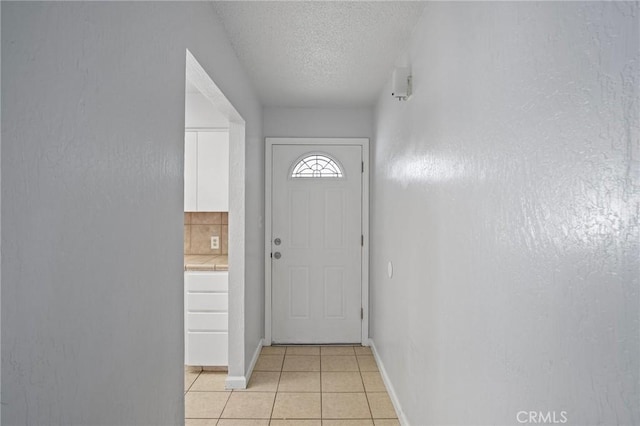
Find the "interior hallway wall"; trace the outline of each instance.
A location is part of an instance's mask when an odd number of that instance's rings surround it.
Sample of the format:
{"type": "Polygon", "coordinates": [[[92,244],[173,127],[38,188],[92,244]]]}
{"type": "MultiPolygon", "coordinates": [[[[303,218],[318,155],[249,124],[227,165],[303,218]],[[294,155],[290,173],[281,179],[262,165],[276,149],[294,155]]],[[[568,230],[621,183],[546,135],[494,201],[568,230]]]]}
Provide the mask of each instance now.
{"type": "Polygon", "coordinates": [[[373,108],[300,108],[267,107],[263,108],[264,119],[264,137],[330,137],[343,138],[348,137],[371,138],[374,130],[374,115],[373,108]]]}
{"type": "Polygon", "coordinates": [[[486,2],[469,3],[429,2],[414,34],[408,56],[413,70],[414,95],[407,103],[393,100],[389,83],[378,100],[374,150],[372,220],[372,337],[407,418],[412,425],[519,424],[516,416],[520,410],[551,413],[570,424],[639,424],[639,232],[640,168],[638,91],[639,59],[638,3],[486,2]],[[387,278],[387,261],[394,262],[394,278],[387,278]]]}
{"type": "MultiPolygon", "coordinates": [[[[261,107],[210,4],[199,2],[19,2],[2,2],[2,405],[2,424],[118,425],[183,423],[183,199],[185,54],[187,47],[246,120],[246,271],[262,270],[263,232],[260,228],[263,171],[260,160],[263,148],[261,107]]],[[[230,366],[232,374],[245,374],[245,349],[252,354],[262,333],[262,316],[244,310],[244,335],[230,344],[237,362],[230,366]]],[[[246,303],[260,305],[261,279],[256,273],[246,272],[246,303]]]]}

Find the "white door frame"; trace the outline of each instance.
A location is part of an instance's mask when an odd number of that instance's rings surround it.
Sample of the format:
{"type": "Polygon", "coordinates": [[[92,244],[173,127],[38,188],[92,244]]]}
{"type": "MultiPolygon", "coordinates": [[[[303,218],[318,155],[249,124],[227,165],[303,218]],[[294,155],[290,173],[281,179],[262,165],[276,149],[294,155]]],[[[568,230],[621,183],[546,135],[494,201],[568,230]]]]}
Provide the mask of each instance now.
{"type": "Polygon", "coordinates": [[[363,238],[361,274],[361,306],[363,310],[363,318],[361,324],[361,345],[369,346],[369,220],[369,139],[365,138],[275,138],[267,137],[265,151],[265,280],[265,333],[264,346],[270,346],[272,342],[272,275],[271,261],[272,239],[272,149],[273,145],[354,145],[361,146],[363,163],[362,190],[362,228],[363,238]]]}

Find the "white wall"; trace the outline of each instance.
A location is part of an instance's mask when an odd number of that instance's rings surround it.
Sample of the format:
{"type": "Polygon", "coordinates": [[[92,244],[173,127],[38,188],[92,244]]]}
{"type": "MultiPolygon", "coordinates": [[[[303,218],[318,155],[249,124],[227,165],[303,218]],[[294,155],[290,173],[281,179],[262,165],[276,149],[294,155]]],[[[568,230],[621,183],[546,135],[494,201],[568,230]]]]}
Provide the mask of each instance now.
{"type": "MultiPolygon", "coordinates": [[[[2,3],[2,381],[2,424],[121,424],[180,424],[183,420],[183,281],[182,258],[185,53],[189,49],[247,122],[247,155],[246,198],[247,271],[261,270],[263,242],[259,222],[262,213],[261,198],[255,188],[263,186],[259,158],[263,148],[261,108],[211,6],[206,3],[85,3],[2,3]]],[[[253,353],[263,329],[259,314],[238,312],[245,317],[244,336],[238,334],[233,344],[240,356],[229,368],[233,374],[245,374],[244,352],[253,353]]],[[[245,282],[247,303],[260,305],[260,281],[249,271],[245,282]]]]}
{"type": "Polygon", "coordinates": [[[227,117],[220,113],[206,97],[200,93],[191,93],[187,92],[185,95],[185,128],[228,128],[229,126],[227,117]]]}
{"type": "MultiPolygon", "coordinates": [[[[0,290],[2,287],[2,264],[1,260],[2,244],[2,234],[1,227],[2,219],[1,221],[2,214],[1,195],[0,196],[0,290]]],[[[1,123],[2,109],[0,105],[0,189],[2,188],[1,183],[1,168],[2,160],[1,162],[2,142],[1,144],[2,136],[2,131],[1,133],[2,125],[1,123]]],[[[1,296],[0,299],[0,353],[1,351],[1,336],[2,332],[1,321],[1,296]]],[[[2,401],[2,386],[0,386],[0,401],[2,401]]],[[[1,403],[0,406],[0,422],[1,424],[2,414],[1,403]]],[[[0,53],[0,82],[1,80],[1,55],[0,53]]],[[[1,15],[2,8],[0,5],[0,24],[2,20],[1,15]]],[[[1,383],[1,370],[2,370],[0,365],[0,385],[1,383]]],[[[2,38],[0,33],[0,47],[2,38]]]]}
{"type": "Polygon", "coordinates": [[[534,2],[429,3],[413,37],[409,55],[414,77],[414,97],[406,103],[393,100],[388,86],[382,91],[377,107],[372,214],[372,337],[410,425],[517,424],[518,410],[554,412],[559,421],[564,410],[569,424],[639,424],[639,247],[638,210],[640,202],[638,93],[639,57],[638,4],[534,2]],[[394,261],[394,278],[386,278],[387,260],[394,261]]]}
{"type": "Polygon", "coordinates": [[[265,107],[263,111],[264,118],[264,137],[364,137],[371,138],[374,128],[374,116],[372,108],[299,108],[265,107]]]}

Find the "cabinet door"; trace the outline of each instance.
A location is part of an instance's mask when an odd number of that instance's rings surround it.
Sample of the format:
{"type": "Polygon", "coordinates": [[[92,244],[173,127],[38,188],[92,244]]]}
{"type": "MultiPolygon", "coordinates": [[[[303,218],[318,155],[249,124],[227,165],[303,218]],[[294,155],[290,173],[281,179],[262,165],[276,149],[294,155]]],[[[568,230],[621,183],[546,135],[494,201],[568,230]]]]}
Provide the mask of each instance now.
{"type": "Polygon", "coordinates": [[[197,132],[185,132],[185,153],[184,176],[184,212],[194,212],[197,208],[197,132]]]}
{"type": "Polygon", "coordinates": [[[217,131],[205,132],[198,132],[197,163],[197,211],[228,211],[229,163],[229,149],[228,132],[221,132],[217,131]]]}
{"type": "Polygon", "coordinates": [[[184,274],[185,290],[185,365],[213,366],[224,366],[228,364],[228,272],[193,272],[189,271],[184,274]]]}

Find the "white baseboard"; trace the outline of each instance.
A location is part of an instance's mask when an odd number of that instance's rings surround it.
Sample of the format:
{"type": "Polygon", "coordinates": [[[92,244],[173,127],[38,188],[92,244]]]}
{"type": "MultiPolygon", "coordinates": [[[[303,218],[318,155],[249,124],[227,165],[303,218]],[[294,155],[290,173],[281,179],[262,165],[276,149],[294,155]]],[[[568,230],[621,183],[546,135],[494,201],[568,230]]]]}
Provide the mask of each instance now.
{"type": "Polygon", "coordinates": [[[259,357],[261,350],[264,345],[264,339],[260,339],[257,346],[255,350],[250,364],[249,367],[246,373],[247,381],[247,383],[250,378],[253,372],[255,366],[259,357]]]}
{"type": "Polygon", "coordinates": [[[225,389],[229,390],[238,389],[246,389],[247,384],[247,380],[245,376],[228,376],[225,380],[225,389]]]}
{"type": "Polygon", "coordinates": [[[264,343],[264,339],[260,339],[256,348],[249,366],[244,376],[228,376],[225,381],[225,388],[229,390],[236,389],[246,389],[247,386],[250,379],[264,343]]]}
{"type": "Polygon", "coordinates": [[[380,371],[385,386],[395,410],[399,421],[402,426],[410,426],[405,414],[402,409],[401,405],[394,388],[387,374],[386,370],[382,361],[379,356],[373,339],[369,339],[368,343],[372,350],[375,359],[380,371]]]}

